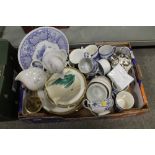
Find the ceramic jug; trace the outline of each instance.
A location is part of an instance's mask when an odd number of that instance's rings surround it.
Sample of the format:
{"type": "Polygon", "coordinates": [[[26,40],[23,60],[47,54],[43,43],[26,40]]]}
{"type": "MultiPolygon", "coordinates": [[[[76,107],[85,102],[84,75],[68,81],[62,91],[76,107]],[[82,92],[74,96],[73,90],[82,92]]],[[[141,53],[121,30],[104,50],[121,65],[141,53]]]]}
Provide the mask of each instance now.
{"type": "Polygon", "coordinates": [[[19,73],[15,79],[16,80],[17,80],[23,83],[25,87],[32,91],[35,91],[43,88],[45,83],[49,76],[49,74],[44,71],[40,68],[35,67],[31,67],[28,69],[24,70],[19,73]]]}

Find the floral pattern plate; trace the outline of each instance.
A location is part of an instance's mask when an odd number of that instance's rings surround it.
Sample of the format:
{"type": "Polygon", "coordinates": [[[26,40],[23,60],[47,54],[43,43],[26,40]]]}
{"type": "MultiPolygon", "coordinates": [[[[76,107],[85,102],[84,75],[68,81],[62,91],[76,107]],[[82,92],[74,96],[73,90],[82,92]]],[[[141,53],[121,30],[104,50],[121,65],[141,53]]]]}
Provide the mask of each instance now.
{"type": "Polygon", "coordinates": [[[36,29],[27,34],[23,39],[20,44],[18,51],[18,60],[20,65],[22,69],[27,69],[30,67],[32,60],[36,59],[41,61],[42,59],[42,57],[47,47],[53,48],[56,49],[64,49],[67,53],[68,55],[69,51],[69,44],[67,39],[63,32],[55,28],[51,27],[40,27],[36,29]]]}

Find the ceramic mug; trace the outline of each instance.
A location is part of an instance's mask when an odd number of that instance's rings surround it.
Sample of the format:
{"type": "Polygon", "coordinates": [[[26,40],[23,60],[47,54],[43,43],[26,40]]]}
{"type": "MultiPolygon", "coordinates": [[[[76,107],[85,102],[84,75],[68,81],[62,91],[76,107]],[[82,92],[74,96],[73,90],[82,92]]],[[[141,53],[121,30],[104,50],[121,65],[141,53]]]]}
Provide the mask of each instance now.
{"type": "Polygon", "coordinates": [[[96,60],[100,60],[99,59],[98,47],[95,45],[89,45],[87,46],[86,46],[84,50],[86,51],[84,52],[86,52],[90,55],[92,59],[96,60]]]}
{"type": "Polygon", "coordinates": [[[104,59],[100,59],[98,62],[99,64],[99,68],[101,75],[105,75],[110,72],[111,68],[111,66],[108,60],[104,59]]]}
{"type": "Polygon", "coordinates": [[[116,105],[117,109],[121,111],[131,109],[134,105],[134,98],[132,94],[126,91],[122,91],[118,93],[115,100],[116,105]]]}
{"type": "Polygon", "coordinates": [[[110,113],[113,112],[113,108],[114,102],[112,98],[108,98],[110,99],[107,99],[101,102],[92,102],[87,99],[84,99],[82,103],[83,107],[89,110],[92,114],[96,115],[97,114],[98,116],[102,116],[110,113]]]}
{"type": "Polygon", "coordinates": [[[108,59],[111,55],[112,57],[113,52],[114,54],[115,49],[116,48],[110,45],[103,45],[105,46],[100,46],[98,50],[99,50],[99,54],[102,59],[108,59]]]}

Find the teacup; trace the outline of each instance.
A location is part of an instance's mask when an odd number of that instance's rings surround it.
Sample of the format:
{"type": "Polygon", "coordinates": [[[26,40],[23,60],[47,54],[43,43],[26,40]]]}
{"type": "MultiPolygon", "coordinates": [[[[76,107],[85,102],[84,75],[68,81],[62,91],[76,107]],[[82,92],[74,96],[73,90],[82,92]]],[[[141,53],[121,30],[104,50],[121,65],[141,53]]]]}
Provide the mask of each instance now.
{"type": "Polygon", "coordinates": [[[98,47],[95,45],[89,45],[87,46],[86,46],[84,50],[86,51],[84,52],[86,52],[90,55],[92,59],[96,60],[100,60],[99,59],[98,47]]]}
{"type": "Polygon", "coordinates": [[[103,45],[105,46],[100,46],[99,49],[99,54],[102,59],[108,59],[111,55],[112,57],[113,52],[114,54],[115,49],[116,48],[110,45],[103,45]]]}
{"type": "Polygon", "coordinates": [[[69,60],[70,64],[74,66],[78,65],[82,58],[83,60],[84,56],[84,52],[85,53],[83,49],[76,49],[72,51],[69,56],[69,60]]]}
{"type": "Polygon", "coordinates": [[[81,73],[83,73],[89,76],[93,76],[97,73],[98,67],[98,63],[90,58],[84,58],[79,62],[78,67],[81,73]]]}
{"type": "Polygon", "coordinates": [[[134,105],[134,98],[132,94],[126,91],[121,91],[121,92],[117,94],[115,104],[116,102],[116,105],[117,109],[121,111],[131,109],[134,105]]]}
{"type": "Polygon", "coordinates": [[[105,75],[110,72],[111,68],[111,66],[108,60],[104,59],[100,59],[98,62],[99,64],[99,68],[101,75],[105,75]]]}
{"type": "Polygon", "coordinates": [[[113,112],[113,108],[114,102],[112,98],[108,98],[110,99],[107,99],[101,102],[92,102],[87,99],[83,100],[82,105],[83,103],[83,107],[87,109],[91,112],[93,113],[91,114],[97,114],[98,116],[102,116],[110,113],[113,112]]]}

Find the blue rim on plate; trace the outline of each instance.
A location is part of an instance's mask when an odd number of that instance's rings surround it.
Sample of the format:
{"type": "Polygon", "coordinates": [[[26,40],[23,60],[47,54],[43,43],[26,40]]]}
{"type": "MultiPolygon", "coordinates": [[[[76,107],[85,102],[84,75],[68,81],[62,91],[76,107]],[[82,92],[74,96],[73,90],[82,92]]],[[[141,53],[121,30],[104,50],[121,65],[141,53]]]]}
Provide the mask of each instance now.
{"type": "MultiPolygon", "coordinates": [[[[36,49],[37,45],[39,45],[39,43],[47,44],[57,44],[60,49],[64,49],[67,53],[68,55],[69,51],[69,45],[68,40],[63,32],[55,28],[51,27],[40,27],[36,29],[35,29],[26,35],[21,42],[18,51],[18,60],[20,65],[22,69],[27,69],[29,68],[32,61],[32,58],[36,49]]],[[[37,59],[40,60],[41,60],[46,48],[46,45],[42,46],[41,44],[41,48],[38,52],[37,50],[38,54],[37,59]]]]}

